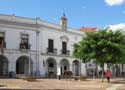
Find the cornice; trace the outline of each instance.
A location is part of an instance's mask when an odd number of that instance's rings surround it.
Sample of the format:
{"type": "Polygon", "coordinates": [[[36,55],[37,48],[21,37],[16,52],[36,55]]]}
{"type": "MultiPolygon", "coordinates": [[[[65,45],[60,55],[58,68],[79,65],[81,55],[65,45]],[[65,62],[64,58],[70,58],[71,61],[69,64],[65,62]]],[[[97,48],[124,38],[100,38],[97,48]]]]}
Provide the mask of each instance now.
{"type": "Polygon", "coordinates": [[[31,24],[18,22],[14,22],[8,21],[0,20],[0,24],[15,25],[19,26],[32,27],[39,28],[42,27],[38,24],[31,24]]]}
{"type": "Polygon", "coordinates": [[[26,30],[35,31],[40,29],[36,27],[32,27],[22,26],[13,25],[1,24],[0,22],[0,27],[3,28],[10,28],[19,29],[26,30]]]}
{"type": "Polygon", "coordinates": [[[43,28],[48,28],[52,30],[54,30],[60,32],[72,34],[82,36],[86,35],[82,32],[74,30],[76,29],[67,28],[67,31],[62,30],[61,26],[59,25],[44,21],[39,18],[34,18],[36,19],[32,18],[29,18],[23,17],[12,15],[6,15],[0,14],[0,24],[5,24],[5,26],[10,25],[11,27],[14,26],[12,27],[17,28],[17,26],[21,28],[25,27],[30,28],[36,28],[40,30],[43,30],[40,28],[45,27],[43,28]]]}
{"type": "MultiPolygon", "coordinates": [[[[69,31],[68,30],[66,31],[56,28],[55,28],[48,26],[44,26],[43,24],[42,28],[43,31],[44,29],[43,28],[47,28],[52,30],[55,31],[65,33],[69,34],[78,35],[83,37],[84,35],[85,34],[81,34],[69,31]]],[[[82,31],[81,33],[83,33],[82,31]]],[[[47,30],[48,29],[46,29],[46,30],[47,30]]],[[[50,31],[50,30],[49,29],[49,31],[50,31]]]]}

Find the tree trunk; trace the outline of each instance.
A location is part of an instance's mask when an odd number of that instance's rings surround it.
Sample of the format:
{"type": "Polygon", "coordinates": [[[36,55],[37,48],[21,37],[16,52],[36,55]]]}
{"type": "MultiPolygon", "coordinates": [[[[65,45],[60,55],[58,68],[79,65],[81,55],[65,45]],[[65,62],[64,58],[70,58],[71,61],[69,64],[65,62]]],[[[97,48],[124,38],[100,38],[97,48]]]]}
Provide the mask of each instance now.
{"type": "Polygon", "coordinates": [[[102,66],[102,84],[104,80],[104,63],[102,66]]]}

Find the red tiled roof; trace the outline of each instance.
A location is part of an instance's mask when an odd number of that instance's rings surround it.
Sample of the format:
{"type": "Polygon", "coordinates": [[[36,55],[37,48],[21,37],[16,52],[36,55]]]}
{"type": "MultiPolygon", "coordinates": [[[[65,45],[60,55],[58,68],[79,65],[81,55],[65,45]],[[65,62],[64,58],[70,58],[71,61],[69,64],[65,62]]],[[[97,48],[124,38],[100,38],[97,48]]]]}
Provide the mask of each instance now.
{"type": "Polygon", "coordinates": [[[84,27],[80,29],[78,29],[84,32],[95,32],[99,31],[97,27],[93,28],[88,27],[84,27]]]}

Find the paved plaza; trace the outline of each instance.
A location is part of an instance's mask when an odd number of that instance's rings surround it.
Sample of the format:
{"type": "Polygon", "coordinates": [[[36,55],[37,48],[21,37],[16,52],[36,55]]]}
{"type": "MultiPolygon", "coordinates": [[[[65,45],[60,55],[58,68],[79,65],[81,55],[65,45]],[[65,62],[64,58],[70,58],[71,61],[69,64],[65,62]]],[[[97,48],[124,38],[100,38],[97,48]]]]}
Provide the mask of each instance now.
{"type": "Polygon", "coordinates": [[[93,80],[94,79],[88,79],[84,81],[77,81],[72,79],[70,82],[68,79],[68,81],[64,79],[59,80],[57,79],[38,79],[38,80],[34,82],[30,82],[22,79],[0,79],[0,90],[4,90],[4,89],[8,90],[12,89],[10,90],[16,90],[18,89],[23,90],[27,89],[25,90],[125,90],[125,79],[120,78],[118,79],[113,79],[112,78],[111,83],[107,83],[106,79],[105,78],[104,83],[101,83],[101,79],[97,79],[93,80]]]}

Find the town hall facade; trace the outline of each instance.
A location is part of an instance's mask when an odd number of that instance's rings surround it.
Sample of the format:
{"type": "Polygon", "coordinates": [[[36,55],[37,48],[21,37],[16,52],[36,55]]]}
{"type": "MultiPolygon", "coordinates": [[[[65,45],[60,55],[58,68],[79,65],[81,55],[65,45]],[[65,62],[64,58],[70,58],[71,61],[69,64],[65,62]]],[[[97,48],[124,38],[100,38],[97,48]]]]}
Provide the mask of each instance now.
{"type": "Polygon", "coordinates": [[[2,15],[1,13],[0,18],[0,50],[1,48],[0,55],[0,76],[7,76],[10,72],[14,74],[14,76],[22,75],[26,76],[30,75],[42,77],[52,78],[56,78],[58,69],[60,69],[60,73],[62,77],[63,75],[65,70],[69,70],[73,72],[73,76],[86,75],[86,69],[85,64],[80,61],[79,59],[75,58],[74,59],[72,55],[73,51],[73,45],[78,42],[85,36],[84,32],[83,32],[79,30],[75,30],[67,27],[67,19],[65,15],[61,17],[60,21],[60,25],[58,25],[46,22],[38,18],[34,19],[30,18],[26,18],[13,15],[2,15]]]}

